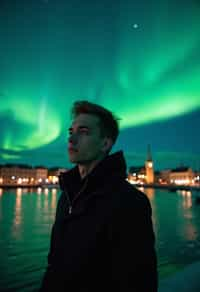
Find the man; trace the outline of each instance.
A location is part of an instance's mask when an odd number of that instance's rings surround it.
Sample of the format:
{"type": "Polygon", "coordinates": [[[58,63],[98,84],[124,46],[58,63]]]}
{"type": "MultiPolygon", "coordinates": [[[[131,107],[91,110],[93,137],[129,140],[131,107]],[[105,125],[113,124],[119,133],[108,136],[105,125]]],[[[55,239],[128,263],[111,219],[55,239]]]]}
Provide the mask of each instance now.
{"type": "Polygon", "coordinates": [[[62,193],[58,203],[55,222],[52,230],[51,245],[48,260],[48,265],[40,291],[101,292],[105,291],[126,292],[157,292],[157,268],[154,244],[154,235],[152,225],[150,204],[146,196],[129,184],[126,180],[126,165],[122,151],[109,155],[111,149],[117,138],[119,131],[117,120],[110,111],[98,105],[85,101],[79,101],[74,103],[72,111],[73,119],[69,132],[68,151],[70,161],[77,166],[60,176],[60,185],[62,193]]]}

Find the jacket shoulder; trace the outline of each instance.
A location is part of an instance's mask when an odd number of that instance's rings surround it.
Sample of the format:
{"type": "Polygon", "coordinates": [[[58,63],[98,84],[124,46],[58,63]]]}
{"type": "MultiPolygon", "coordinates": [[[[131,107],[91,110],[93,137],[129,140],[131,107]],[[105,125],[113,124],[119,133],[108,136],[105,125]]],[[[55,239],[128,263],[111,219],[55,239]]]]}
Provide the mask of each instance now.
{"type": "Polygon", "coordinates": [[[137,209],[138,211],[142,209],[149,209],[151,213],[151,207],[150,202],[146,194],[136,188],[125,180],[126,181],[121,182],[117,187],[117,195],[121,209],[123,207],[127,209],[128,210],[134,209],[135,210],[137,209]]]}

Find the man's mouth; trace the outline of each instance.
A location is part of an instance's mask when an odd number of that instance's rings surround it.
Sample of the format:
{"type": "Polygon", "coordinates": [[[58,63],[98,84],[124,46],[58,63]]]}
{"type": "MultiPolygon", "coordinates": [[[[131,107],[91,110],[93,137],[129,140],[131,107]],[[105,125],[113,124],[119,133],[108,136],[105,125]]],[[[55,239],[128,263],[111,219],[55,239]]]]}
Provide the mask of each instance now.
{"type": "Polygon", "coordinates": [[[78,150],[72,147],[69,147],[68,150],[69,153],[77,153],[78,151],[78,150]]]}

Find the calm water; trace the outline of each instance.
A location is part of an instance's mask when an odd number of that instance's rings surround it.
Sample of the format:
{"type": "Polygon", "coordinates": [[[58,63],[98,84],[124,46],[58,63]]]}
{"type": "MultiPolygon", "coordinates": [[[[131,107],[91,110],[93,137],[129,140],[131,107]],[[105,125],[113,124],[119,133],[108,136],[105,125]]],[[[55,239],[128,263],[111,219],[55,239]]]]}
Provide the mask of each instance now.
{"type": "MultiPolygon", "coordinates": [[[[35,190],[18,188],[14,190],[4,190],[0,189],[0,291],[37,291],[46,265],[46,261],[49,244],[50,231],[54,218],[57,201],[60,194],[59,190],[54,189],[50,190],[47,189],[43,190],[39,189],[35,190]]],[[[153,219],[155,232],[157,239],[157,248],[160,277],[163,277],[170,273],[172,273],[186,265],[200,259],[200,205],[195,205],[195,193],[187,192],[169,192],[165,190],[160,190],[146,189],[145,192],[150,199],[153,211],[153,219]]]]}

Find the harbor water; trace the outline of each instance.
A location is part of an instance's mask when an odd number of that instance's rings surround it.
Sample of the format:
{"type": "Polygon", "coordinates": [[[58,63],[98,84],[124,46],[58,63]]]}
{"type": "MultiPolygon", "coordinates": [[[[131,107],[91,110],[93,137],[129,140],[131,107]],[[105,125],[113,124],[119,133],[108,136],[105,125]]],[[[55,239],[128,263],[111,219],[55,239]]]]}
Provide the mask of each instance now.
{"type": "MultiPolygon", "coordinates": [[[[0,189],[0,292],[15,291],[37,291],[40,285],[42,276],[44,272],[47,262],[47,258],[51,228],[53,223],[58,199],[60,195],[59,189],[40,189],[17,188],[15,189],[0,189]]],[[[165,189],[155,189],[147,188],[143,190],[149,198],[151,203],[153,214],[153,221],[156,238],[156,246],[158,258],[159,277],[162,279],[177,272],[193,262],[200,260],[200,205],[196,204],[195,198],[198,194],[194,191],[181,191],[171,192],[165,189]]]]}

